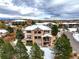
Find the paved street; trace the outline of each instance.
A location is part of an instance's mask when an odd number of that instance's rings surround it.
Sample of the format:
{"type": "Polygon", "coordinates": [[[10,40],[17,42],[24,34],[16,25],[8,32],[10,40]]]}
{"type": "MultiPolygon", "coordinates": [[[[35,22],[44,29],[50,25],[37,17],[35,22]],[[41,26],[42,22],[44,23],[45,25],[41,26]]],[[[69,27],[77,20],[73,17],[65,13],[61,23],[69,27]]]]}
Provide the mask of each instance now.
{"type": "Polygon", "coordinates": [[[73,38],[72,33],[68,32],[65,32],[65,33],[68,37],[70,39],[71,45],[73,49],[73,51],[77,51],[75,52],[79,53],[79,42],[78,42],[73,38]]]}

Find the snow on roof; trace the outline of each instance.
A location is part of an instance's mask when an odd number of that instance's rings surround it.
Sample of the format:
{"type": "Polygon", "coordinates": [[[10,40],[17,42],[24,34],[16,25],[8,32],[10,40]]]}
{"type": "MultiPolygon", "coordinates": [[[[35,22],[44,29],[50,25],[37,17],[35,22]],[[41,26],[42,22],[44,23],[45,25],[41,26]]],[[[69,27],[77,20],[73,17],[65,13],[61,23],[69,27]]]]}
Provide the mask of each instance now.
{"type": "Polygon", "coordinates": [[[24,29],[25,30],[33,30],[37,28],[41,29],[42,30],[50,30],[52,29],[47,26],[41,25],[31,25],[33,26],[29,26],[24,29]]]}
{"type": "Polygon", "coordinates": [[[45,22],[43,23],[35,23],[38,25],[46,25],[51,24],[55,25],[57,23],[45,22]]]}
{"type": "Polygon", "coordinates": [[[4,29],[0,29],[0,33],[7,33],[8,31],[4,29]]]}
{"type": "Polygon", "coordinates": [[[49,24],[49,22],[46,22],[42,23],[35,23],[38,25],[45,25],[49,24]]]}
{"type": "Polygon", "coordinates": [[[77,28],[68,28],[68,29],[70,32],[77,31],[77,28]]]}
{"type": "Polygon", "coordinates": [[[61,24],[79,24],[79,23],[73,23],[64,22],[64,23],[61,24]]]}
{"type": "Polygon", "coordinates": [[[14,22],[25,22],[27,20],[14,20],[14,22]]]}
{"type": "Polygon", "coordinates": [[[52,23],[50,24],[56,25],[56,23],[52,23]]]}
{"type": "Polygon", "coordinates": [[[41,37],[52,37],[52,35],[50,34],[45,34],[41,37]]]}

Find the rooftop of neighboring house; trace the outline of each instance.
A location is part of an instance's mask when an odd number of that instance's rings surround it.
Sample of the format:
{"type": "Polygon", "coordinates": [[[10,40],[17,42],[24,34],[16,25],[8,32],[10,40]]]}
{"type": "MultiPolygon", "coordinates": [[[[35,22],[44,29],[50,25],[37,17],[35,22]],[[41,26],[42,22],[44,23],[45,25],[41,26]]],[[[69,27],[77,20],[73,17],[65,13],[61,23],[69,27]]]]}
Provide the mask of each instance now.
{"type": "Polygon", "coordinates": [[[34,30],[38,28],[42,30],[50,30],[52,29],[47,26],[41,25],[32,25],[27,27],[23,30],[34,30]]]}
{"type": "Polygon", "coordinates": [[[35,23],[38,25],[46,25],[50,24],[55,25],[57,23],[51,22],[44,22],[40,23],[35,23]]]}
{"type": "Polygon", "coordinates": [[[41,25],[46,25],[50,23],[51,22],[45,22],[41,23],[35,23],[38,25],[43,24],[41,25]]]}
{"type": "Polygon", "coordinates": [[[15,20],[12,22],[25,22],[27,20],[15,20]]]}
{"type": "Polygon", "coordinates": [[[0,33],[6,33],[9,32],[5,29],[0,29],[0,33]]]}
{"type": "MultiPolygon", "coordinates": [[[[79,24],[79,23],[76,22],[63,22],[62,24],[79,24]]],[[[61,24],[61,23],[60,24],[61,24]]]]}

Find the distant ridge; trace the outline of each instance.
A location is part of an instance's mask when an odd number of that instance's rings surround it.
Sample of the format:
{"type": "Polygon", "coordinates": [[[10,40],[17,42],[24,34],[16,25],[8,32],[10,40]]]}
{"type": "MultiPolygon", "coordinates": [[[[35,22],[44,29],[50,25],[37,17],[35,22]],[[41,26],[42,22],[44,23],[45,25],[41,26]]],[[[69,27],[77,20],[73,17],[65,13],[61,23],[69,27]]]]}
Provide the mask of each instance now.
{"type": "Polygon", "coordinates": [[[0,17],[0,20],[20,20],[25,19],[23,20],[28,20],[41,21],[55,21],[53,20],[62,21],[79,21],[79,18],[75,18],[67,19],[57,18],[53,18],[49,19],[51,18],[47,19],[48,18],[44,19],[37,19],[25,18],[16,17],[14,18],[4,17],[0,17]]]}

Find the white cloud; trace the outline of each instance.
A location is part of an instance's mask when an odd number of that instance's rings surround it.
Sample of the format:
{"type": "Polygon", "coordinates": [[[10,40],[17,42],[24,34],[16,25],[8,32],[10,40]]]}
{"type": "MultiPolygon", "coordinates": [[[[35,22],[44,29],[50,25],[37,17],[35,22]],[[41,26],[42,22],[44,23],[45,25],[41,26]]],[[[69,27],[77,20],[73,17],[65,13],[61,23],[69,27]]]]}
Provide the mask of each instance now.
{"type": "Polygon", "coordinates": [[[42,12],[36,8],[34,8],[26,6],[22,7],[24,6],[18,6],[11,4],[5,5],[7,4],[4,3],[0,4],[0,5],[3,9],[3,7],[6,9],[19,12],[20,13],[23,15],[24,14],[33,14],[35,16],[42,14],[44,12],[42,12]]]}
{"type": "Polygon", "coordinates": [[[68,0],[50,0],[54,3],[52,4],[61,4],[67,1],[68,0]]]}
{"type": "MultiPolygon", "coordinates": [[[[36,6],[31,5],[29,6],[27,5],[28,1],[23,3],[20,4],[22,5],[17,6],[16,4],[14,5],[12,1],[13,0],[0,0],[0,7],[5,9],[6,11],[7,9],[10,10],[15,11],[21,14],[22,17],[23,17],[22,15],[24,15],[24,18],[26,16],[29,18],[49,18],[54,15],[57,16],[58,14],[58,17],[64,16],[65,17],[70,17],[71,15],[74,16],[72,14],[68,14],[66,13],[71,13],[78,12],[79,13],[78,9],[79,11],[79,0],[34,0],[35,4],[34,5],[36,6]]],[[[11,15],[12,16],[8,15],[4,15],[6,17],[10,16],[11,17],[13,16],[11,15]]],[[[4,16],[1,16],[1,13],[0,16],[2,17],[4,16]]],[[[31,2],[30,0],[29,2],[31,2]]]]}
{"type": "Polygon", "coordinates": [[[63,7],[62,12],[66,12],[64,13],[69,12],[70,13],[75,12],[79,10],[79,4],[73,4],[75,5],[71,4],[73,5],[68,5],[64,6],[64,9],[63,7]]]}
{"type": "Polygon", "coordinates": [[[0,0],[0,5],[6,6],[13,5],[12,1],[11,3],[12,0],[0,0]]]}
{"type": "Polygon", "coordinates": [[[43,14],[45,13],[41,11],[36,8],[28,7],[24,8],[19,9],[19,12],[22,14],[32,14],[32,16],[38,16],[42,14],[43,14]]]}
{"type": "Polygon", "coordinates": [[[5,2],[9,3],[13,0],[0,0],[0,2],[4,3],[5,2]]]}
{"type": "Polygon", "coordinates": [[[32,13],[34,11],[33,8],[29,7],[23,8],[22,7],[18,10],[21,14],[25,14],[32,13]]]}
{"type": "Polygon", "coordinates": [[[10,15],[4,14],[0,14],[0,17],[9,18],[7,17],[11,18],[18,17],[22,17],[18,15],[10,15]]]}
{"type": "MultiPolygon", "coordinates": [[[[26,19],[38,19],[38,17],[28,16],[23,16],[19,18],[26,19]]],[[[40,17],[39,19],[41,19],[40,17]]]]}

